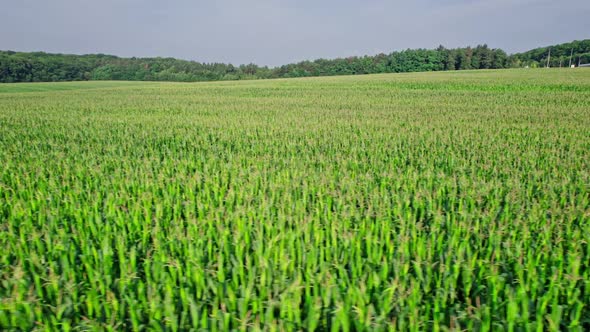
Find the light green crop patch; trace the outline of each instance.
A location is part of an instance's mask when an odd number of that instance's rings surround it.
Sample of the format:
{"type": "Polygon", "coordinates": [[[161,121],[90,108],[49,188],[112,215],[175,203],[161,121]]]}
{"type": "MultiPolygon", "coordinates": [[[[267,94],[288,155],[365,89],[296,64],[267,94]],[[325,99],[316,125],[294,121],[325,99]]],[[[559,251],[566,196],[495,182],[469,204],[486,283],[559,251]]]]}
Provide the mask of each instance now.
{"type": "Polygon", "coordinates": [[[138,86],[144,86],[158,83],[148,82],[137,82],[115,81],[92,81],[86,82],[65,82],[47,83],[43,82],[37,83],[0,83],[0,93],[12,93],[35,92],[69,91],[70,90],[116,88],[138,86]]]}

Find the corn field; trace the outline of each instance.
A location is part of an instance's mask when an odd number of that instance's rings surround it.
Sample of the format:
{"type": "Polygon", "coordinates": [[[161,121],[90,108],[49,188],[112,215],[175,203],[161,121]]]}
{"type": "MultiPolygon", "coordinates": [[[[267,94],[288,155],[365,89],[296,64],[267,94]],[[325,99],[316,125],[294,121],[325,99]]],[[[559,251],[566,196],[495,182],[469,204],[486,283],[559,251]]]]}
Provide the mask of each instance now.
{"type": "Polygon", "coordinates": [[[103,82],[0,84],[0,331],[219,331],[242,330],[289,331],[528,331],[590,331],[590,70],[541,69],[372,75],[364,76],[204,83],[103,82]]]}

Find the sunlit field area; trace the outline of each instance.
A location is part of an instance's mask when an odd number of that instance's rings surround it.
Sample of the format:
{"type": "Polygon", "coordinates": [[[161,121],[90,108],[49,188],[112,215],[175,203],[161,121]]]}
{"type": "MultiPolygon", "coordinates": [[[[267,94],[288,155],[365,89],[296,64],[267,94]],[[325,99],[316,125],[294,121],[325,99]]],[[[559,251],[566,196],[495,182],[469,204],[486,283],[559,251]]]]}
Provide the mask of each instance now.
{"type": "Polygon", "coordinates": [[[425,331],[463,330],[498,331],[590,330],[590,69],[511,70],[422,73],[204,83],[99,82],[0,84],[0,330],[44,331],[101,330],[192,330],[347,331],[392,330],[425,331]]]}

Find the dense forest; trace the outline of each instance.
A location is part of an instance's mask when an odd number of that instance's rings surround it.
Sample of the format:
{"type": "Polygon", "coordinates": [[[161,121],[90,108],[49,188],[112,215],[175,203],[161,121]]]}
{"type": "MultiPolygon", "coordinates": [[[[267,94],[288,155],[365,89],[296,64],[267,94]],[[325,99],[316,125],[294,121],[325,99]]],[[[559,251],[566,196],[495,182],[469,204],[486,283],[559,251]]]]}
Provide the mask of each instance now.
{"type": "Polygon", "coordinates": [[[561,66],[569,66],[570,57],[574,64],[590,62],[590,39],[535,49],[530,51],[508,56],[503,50],[490,48],[486,45],[453,49],[448,49],[442,46],[432,50],[424,49],[408,50],[370,56],[305,61],[273,68],[259,66],[252,64],[237,66],[220,63],[205,63],[167,58],[122,58],[110,55],[99,54],[93,55],[68,55],[37,52],[28,53],[8,51],[0,51],[0,82],[29,82],[97,80],[168,81],[206,81],[275,78],[386,73],[478,69],[490,69],[545,66],[551,49],[550,65],[554,67],[561,66]]]}

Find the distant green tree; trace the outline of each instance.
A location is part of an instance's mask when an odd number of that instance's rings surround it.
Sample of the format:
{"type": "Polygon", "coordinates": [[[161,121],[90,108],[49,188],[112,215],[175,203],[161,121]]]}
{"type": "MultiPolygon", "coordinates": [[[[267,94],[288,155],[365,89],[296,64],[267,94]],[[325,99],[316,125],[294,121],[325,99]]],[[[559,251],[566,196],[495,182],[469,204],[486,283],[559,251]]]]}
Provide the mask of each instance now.
{"type": "Polygon", "coordinates": [[[94,69],[91,74],[91,79],[94,80],[111,80],[113,79],[111,66],[110,65],[106,65],[94,69]]]}
{"type": "Polygon", "coordinates": [[[445,70],[456,70],[457,68],[457,51],[455,50],[447,50],[446,55],[445,66],[445,70]]]}
{"type": "Polygon", "coordinates": [[[471,60],[472,56],[472,50],[469,48],[465,49],[462,49],[458,51],[457,62],[457,69],[462,70],[466,70],[471,69],[472,64],[471,60]]]}
{"type": "Polygon", "coordinates": [[[493,58],[492,59],[491,68],[498,69],[509,67],[508,63],[507,65],[508,58],[506,54],[503,50],[499,49],[495,49],[492,53],[493,58]]]}
{"type": "Polygon", "coordinates": [[[475,68],[484,69],[488,69],[492,68],[493,62],[493,53],[491,49],[486,44],[482,45],[478,45],[475,51],[475,54],[474,59],[477,59],[473,66],[475,68]],[[476,65],[477,62],[477,67],[476,65]]]}

